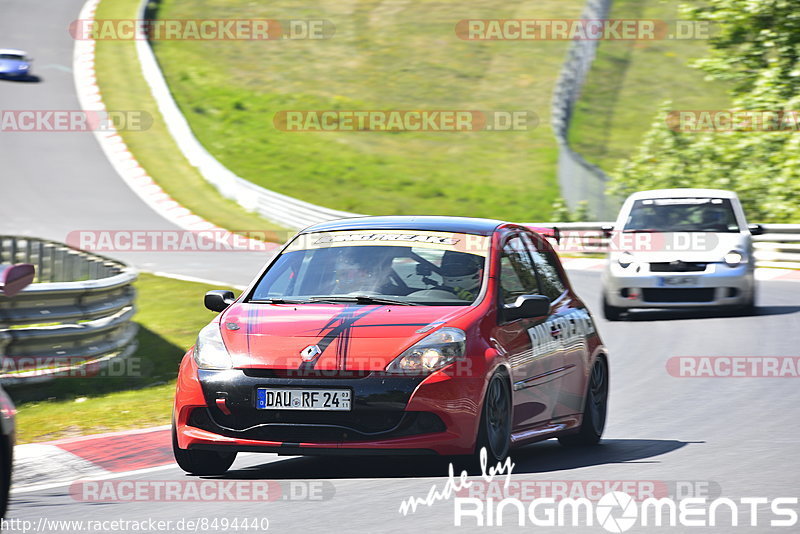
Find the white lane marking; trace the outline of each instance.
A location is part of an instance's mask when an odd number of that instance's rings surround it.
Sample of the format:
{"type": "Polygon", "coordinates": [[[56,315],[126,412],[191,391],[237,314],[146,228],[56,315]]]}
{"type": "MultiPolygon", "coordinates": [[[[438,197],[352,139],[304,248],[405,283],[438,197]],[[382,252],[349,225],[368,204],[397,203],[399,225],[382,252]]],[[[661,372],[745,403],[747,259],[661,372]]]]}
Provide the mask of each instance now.
{"type": "Polygon", "coordinates": [[[14,459],[13,486],[14,490],[38,486],[44,480],[50,480],[49,484],[70,484],[73,480],[85,477],[104,476],[108,471],[94,464],[90,461],[73,454],[54,445],[44,444],[31,444],[15,448],[14,459]]]}
{"type": "MultiPolygon", "coordinates": [[[[114,479],[128,477],[134,477],[139,475],[169,470],[171,469],[180,470],[176,463],[170,463],[165,465],[123,472],[111,472],[105,471],[94,474],[89,472],[84,476],[56,482],[24,486],[18,487],[14,486],[11,491],[11,496],[64,487],[69,486],[74,483],[80,481],[92,480],[93,481],[114,479]]],[[[257,465],[296,458],[295,456],[280,456],[270,453],[239,453],[235,463],[231,470],[239,469],[246,466],[237,466],[243,460],[248,461],[247,467],[251,466],[249,461],[254,460],[258,457],[257,465]]]]}
{"type": "Polygon", "coordinates": [[[35,485],[25,486],[18,488],[14,486],[11,492],[12,497],[18,494],[23,494],[69,486],[74,483],[83,480],[105,480],[125,477],[178,468],[177,464],[171,464],[124,472],[107,472],[94,474],[90,472],[83,476],[55,482],[35,485]]]}
{"type": "MultiPolygon", "coordinates": [[[[95,130],[94,133],[102,151],[120,178],[156,213],[179,228],[189,231],[212,230],[224,233],[225,230],[193,213],[173,199],[150,177],[131,152],[118,132],[111,127],[110,131],[95,130]]],[[[77,39],[74,46],[73,57],[73,78],[80,107],[85,111],[107,111],[97,82],[95,68],[95,55],[96,41],[89,39],[77,39]]],[[[87,0],[80,11],[79,20],[90,21],[94,19],[99,0],[87,0]]],[[[245,248],[256,251],[264,243],[250,238],[245,238],[245,248]]]]}
{"type": "Polygon", "coordinates": [[[70,73],[74,70],[70,67],[58,64],[46,64],[48,65],[38,66],[36,68],[37,71],[48,70],[58,70],[64,72],[70,73]]]}

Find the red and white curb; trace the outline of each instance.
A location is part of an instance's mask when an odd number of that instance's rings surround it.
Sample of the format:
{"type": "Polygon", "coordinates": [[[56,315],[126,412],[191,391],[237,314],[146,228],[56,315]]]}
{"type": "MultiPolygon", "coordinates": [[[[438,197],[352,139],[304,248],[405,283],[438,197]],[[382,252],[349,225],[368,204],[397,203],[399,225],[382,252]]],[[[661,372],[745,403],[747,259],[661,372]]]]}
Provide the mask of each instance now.
{"type": "MultiPolygon", "coordinates": [[[[95,131],[94,133],[105,155],[117,173],[130,188],[150,207],[167,220],[186,231],[212,231],[223,234],[227,231],[193,213],[168,195],[148,174],[135,158],[118,132],[112,129],[111,131],[95,131]]],[[[96,42],[91,39],[79,40],[75,41],[73,60],[73,75],[80,107],[87,112],[107,111],[97,81],[95,69],[95,52],[96,42]]],[[[100,0],[88,0],[83,6],[79,16],[80,20],[94,20],[95,13],[100,0]]],[[[241,244],[251,250],[262,250],[265,243],[243,238],[241,244]]]]}
{"type": "Polygon", "coordinates": [[[66,486],[80,480],[100,480],[175,468],[171,445],[171,431],[168,425],[158,427],[78,437],[40,443],[17,445],[14,450],[14,463],[12,495],[22,494],[66,486]]]}

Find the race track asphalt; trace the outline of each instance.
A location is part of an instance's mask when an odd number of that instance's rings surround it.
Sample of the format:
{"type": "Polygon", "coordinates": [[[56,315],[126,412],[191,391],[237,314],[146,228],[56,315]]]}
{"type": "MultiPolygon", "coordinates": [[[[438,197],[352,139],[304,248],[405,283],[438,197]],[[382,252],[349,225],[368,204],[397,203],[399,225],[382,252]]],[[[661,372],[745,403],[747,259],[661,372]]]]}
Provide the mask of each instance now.
{"type": "MultiPolygon", "coordinates": [[[[106,158],[93,134],[89,132],[0,132],[0,235],[26,235],[64,242],[72,231],[139,230],[171,231],[180,229],[152,210],[122,181],[106,158]]],[[[35,59],[32,71],[37,81],[14,81],[0,79],[0,110],[46,110],[75,111],[80,109],[72,74],[73,39],[67,31],[70,22],[77,19],[84,0],[8,0],[3,3],[3,15],[0,19],[0,48],[17,48],[25,50],[35,59]]],[[[269,257],[271,253],[247,252],[186,252],[177,253],[153,252],[116,252],[109,255],[141,269],[222,281],[234,285],[247,285],[269,257]]]]}
{"type": "MultiPolygon", "coordinates": [[[[797,356],[800,345],[800,285],[795,282],[761,281],[760,307],[756,316],[655,313],[640,314],[628,321],[608,323],[598,317],[599,330],[611,353],[610,412],[604,442],[593,449],[565,449],[552,439],[515,452],[514,480],[587,481],[655,481],[673,488],[680,482],[713,491],[711,497],[797,497],[800,485],[798,411],[800,392],[798,378],[677,378],[666,372],[666,362],[672,356],[797,356]]],[[[200,518],[269,518],[271,532],[406,532],[480,530],[453,527],[453,502],[439,502],[407,516],[398,514],[401,501],[408,496],[425,497],[432,484],[443,485],[448,465],[437,459],[416,460],[295,458],[248,454],[240,458],[224,479],[253,479],[282,481],[322,480],[330,483],[323,501],[231,502],[80,502],[71,497],[67,486],[13,495],[8,519],[31,520],[37,527],[41,518],[51,520],[126,519],[130,520],[200,518]]],[[[1,234],[31,235],[63,241],[72,230],[139,229],[170,230],[176,228],[148,208],[116,175],[90,133],[0,133],[1,234]]],[[[72,42],[66,26],[77,17],[83,0],[6,0],[0,20],[0,47],[24,48],[35,57],[36,83],[0,81],[1,109],[78,110],[72,76],[72,42]]],[[[186,253],[176,254],[124,254],[119,257],[140,268],[246,284],[266,259],[264,254],[186,253]]],[[[570,275],[578,291],[594,311],[599,300],[599,272],[573,271],[570,275]]],[[[145,473],[125,474],[122,479],[187,480],[178,467],[168,466],[145,473]]],[[[763,517],[760,526],[719,527],[715,532],[767,532],[763,517]]],[[[605,532],[600,526],[585,528],[536,528],[542,532],[576,531],[605,532]]],[[[686,532],[680,529],[653,528],[653,531],[686,532]]],[[[54,527],[49,532],[82,531],[54,527]]]]}
{"type": "MultiPolygon", "coordinates": [[[[669,375],[665,363],[672,356],[797,356],[800,339],[800,285],[796,281],[761,282],[760,305],[756,316],[663,312],[634,315],[631,320],[609,323],[595,315],[600,332],[610,351],[611,390],[608,425],[602,445],[587,449],[568,449],[551,440],[528,446],[514,453],[514,481],[638,481],[669,489],[670,496],[681,487],[695,488],[697,496],[738,498],[747,497],[797,497],[800,478],[797,462],[800,439],[797,423],[800,378],[682,378],[669,375]]],[[[481,530],[453,526],[454,504],[448,499],[405,516],[398,513],[401,501],[410,496],[424,498],[434,483],[441,489],[447,476],[447,462],[437,459],[327,458],[243,454],[223,480],[279,481],[283,487],[277,502],[125,502],[91,503],[75,500],[66,486],[13,495],[9,517],[38,522],[40,518],[63,520],[118,519],[135,521],[150,520],[267,518],[273,532],[449,532],[481,530]],[[324,501],[282,500],[299,481],[324,481],[324,501]]],[[[569,274],[577,290],[594,311],[599,298],[599,272],[574,271],[569,274]]],[[[175,466],[166,466],[150,472],[123,475],[118,480],[190,480],[175,466]]],[[[760,526],[719,527],[711,532],[767,532],[768,507],[760,506],[760,526]]],[[[583,528],[533,527],[528,523],[526,528],[541,532],[607,532],[597,525],[583,528]]],[[[638,525],[630,532],[689,532],[684,528],[645,528],[638,525]]],[[[741,509],[741,522],[748,525],[749,516],[741,509]]]]}

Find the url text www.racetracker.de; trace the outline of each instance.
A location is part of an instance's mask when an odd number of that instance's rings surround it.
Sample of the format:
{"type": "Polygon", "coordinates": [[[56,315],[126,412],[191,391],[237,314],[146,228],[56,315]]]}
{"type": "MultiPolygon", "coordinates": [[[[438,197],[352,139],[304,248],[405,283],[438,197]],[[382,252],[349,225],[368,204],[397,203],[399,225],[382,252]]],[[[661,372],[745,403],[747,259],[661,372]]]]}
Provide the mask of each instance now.
{"type": "Polygon", "coordinates": [[[163,520],[151,518],[143,518],[139,520],[123,519],[81,520],[64,520],[41,517],[37,520],[29,519],[0,519],[0,531],[17,534],[64,532],[84,532],[93,533],[116,532],[162,532],[169,533],[192,532],[237,532],[241,531],[255,533],[268,531],[270,527],[269,519],[265,517],[243,517],[196,517],[171,520],[163,520]]]}

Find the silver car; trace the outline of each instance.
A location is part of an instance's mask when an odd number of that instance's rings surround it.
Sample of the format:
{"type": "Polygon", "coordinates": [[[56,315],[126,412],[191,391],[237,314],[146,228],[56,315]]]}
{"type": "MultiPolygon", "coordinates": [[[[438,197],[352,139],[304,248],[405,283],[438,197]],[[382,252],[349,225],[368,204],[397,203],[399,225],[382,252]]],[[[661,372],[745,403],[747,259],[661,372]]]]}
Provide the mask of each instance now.
{"type": "Polygon", "coordinates": [[[603,228],[609,240],[610,253],[602,278],[604,316],[610,320],[618,320],[623,312],[633,308],[738,307],[747,311],[755,306],[756,293],[754,273],[755,265],[751,235],[758,235],[763,231],[760,225],[748,226],[739,200],[735,192],[713,189],[665,189],[637,192],[626,200],[613,227],[603,228]]]}

